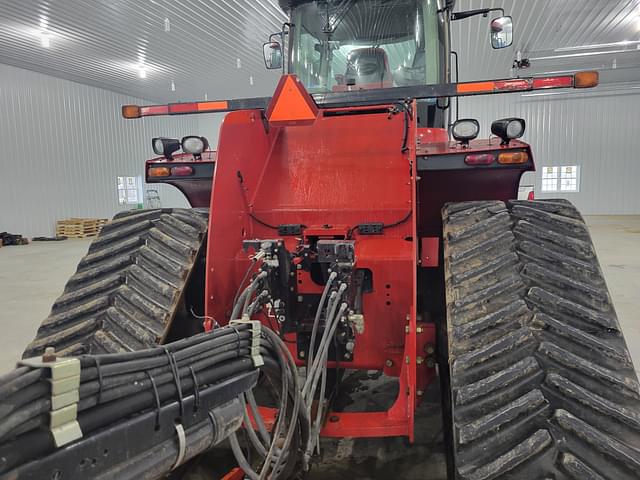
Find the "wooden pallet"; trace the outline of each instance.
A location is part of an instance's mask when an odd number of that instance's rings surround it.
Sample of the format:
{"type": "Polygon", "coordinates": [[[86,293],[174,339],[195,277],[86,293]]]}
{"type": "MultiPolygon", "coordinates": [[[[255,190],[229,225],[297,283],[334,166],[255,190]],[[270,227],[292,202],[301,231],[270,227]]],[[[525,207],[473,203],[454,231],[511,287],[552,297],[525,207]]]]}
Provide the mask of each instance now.
{"type": "Polygon", "coordinates": [[[61,220],[57,221],[56,228],[56,236],[65,236],[71,238],[83,238],[97,236],[103,226],[107,223],[108,219],[82,218],[71,218],[69,219],[61,220]]]}

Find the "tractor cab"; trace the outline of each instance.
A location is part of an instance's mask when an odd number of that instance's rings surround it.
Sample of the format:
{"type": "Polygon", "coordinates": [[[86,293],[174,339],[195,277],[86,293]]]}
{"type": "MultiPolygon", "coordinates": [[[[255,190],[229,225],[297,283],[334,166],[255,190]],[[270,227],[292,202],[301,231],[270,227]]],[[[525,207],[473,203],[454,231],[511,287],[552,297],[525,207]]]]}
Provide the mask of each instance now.
{"type": "MultiPolygon", "coordinates": [[[[447,2],[447,8],[442,8],[441,2],[434,0],[280,0],[282,8],[290,13],[290,21],[264,45],[265,64],[268,68],[285,70],[296,75],[310,93],[319,94],[439,84],[450,82],[450,56],[449,23],[453,18],[451,11],[454,2],[447,2]],[[288,52],[288,69],[284,69],[283,50],[288,52]]],[[[422,126],[443,128],[447,124],[443,108],[437,109],[435,99],[421,100],[419,107],[422,126]]],[[[511,17],[499,17],[491,23],[492,46],[502,48],[510,45],[511,17]]],[[[471,12],[486,15],[491,9],[471,12]]]]}
{"type": "Polygon", "coordinates": [[[423,0],[353,0],[337,2],[319,1],[300,2],[291,8],[291,17],[289,70],[300,78],[311,93],[323,93],[335,91],[356,90],[439,83],[446,79],[445,23],[438,14],[436,2],[423,0]]]}

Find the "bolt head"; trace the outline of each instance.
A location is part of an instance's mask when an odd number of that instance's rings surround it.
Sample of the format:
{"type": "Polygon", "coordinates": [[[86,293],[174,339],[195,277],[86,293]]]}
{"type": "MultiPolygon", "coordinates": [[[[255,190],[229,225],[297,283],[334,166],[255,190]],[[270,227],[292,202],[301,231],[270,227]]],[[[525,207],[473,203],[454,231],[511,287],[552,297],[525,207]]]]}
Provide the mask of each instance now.
{"type": "Polygon", "coordinates": [[[42,361],[45,362],[52,362],[56,361],[57,357],[55,350],[55,348],[50,346],[51,347],[46,347],[44,352],[42,356],[42,361]]]}
{"type": "Polygon", "coordinates": [[[393,360],[389,359],[388,358],[385,362],[385,366],[389,368],[393,367],[394,363],[393,360]]]}

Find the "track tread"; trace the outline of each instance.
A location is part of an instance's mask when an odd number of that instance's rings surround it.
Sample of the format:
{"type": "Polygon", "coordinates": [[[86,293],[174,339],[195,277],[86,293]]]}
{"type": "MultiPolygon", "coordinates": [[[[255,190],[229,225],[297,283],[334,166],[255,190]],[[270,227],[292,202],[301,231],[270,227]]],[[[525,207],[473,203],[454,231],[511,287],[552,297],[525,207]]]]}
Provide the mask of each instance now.
{"type": "Polygon", "coordinates": [[[586,226],[579,212],[566,200],[539,201],[469,202],[446,205],[443,209],[448,362],[451,388],[448,401],[452,422],[453,473],[457,479],[480,480],[534,478],[613,480],[640,479],[640,387],[586,226]]]}
{"type": "Polygon", "coordinates": [[[57,351],[76,354],[132,351],[159,343],[167,332],[207,231],[209,213],[203,209],[157,209],[121,213],[105,226],[89,247],[87,255],[80,261],[76,272],[69,280],[62,294],[53,305],[50,315],[44,320],[35,337],[22,355],[28,357],[40,355],[46,346],[55,346],[57,351]]]}

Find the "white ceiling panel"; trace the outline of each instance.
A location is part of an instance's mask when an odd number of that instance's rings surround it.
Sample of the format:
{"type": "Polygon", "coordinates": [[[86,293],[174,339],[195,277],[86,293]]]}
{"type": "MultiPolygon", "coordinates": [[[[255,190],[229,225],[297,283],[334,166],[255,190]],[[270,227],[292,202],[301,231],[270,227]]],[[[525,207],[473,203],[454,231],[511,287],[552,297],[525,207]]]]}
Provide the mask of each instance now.
{"type": "MultiPolygon", "coordinates": [[[[272,92],[279,74],[264,69],[260,45],[287,20],[276,0],[0,0],[0,62],[104,88],[157,102],[171,102],[195,99],[232,98],[267,95],[272,92]],[[142,69],[147,78],[139,78],[142,69]]],[[[497,52],[490,49],[489,42],[489,20],[478,16],[453,23],[453,46],[460,54],[461,80],[508,77],[518,49],[532,64],[531,73],[589,68],[598,68],[617,81],[631,82],[640,80],[640,0],[459,0],[457,10],[502,6],[515,20],[514,46],[497,52]]]]}
{"type": "Polygon", "coordinates": [[[263,95],[271,92],[278,75],[265,70],[262,58],[262,44],[269,34],[279,30],[286,17],[277,5],[276,0],[0,0],[0,62],[65,78],[156,101],[171,101],[244,95],[263,95]],[[42,46],[43,31],[49,38],[49,49],[42,46]],[[138,77],[143,67],[147,78],[138,77]]]}

